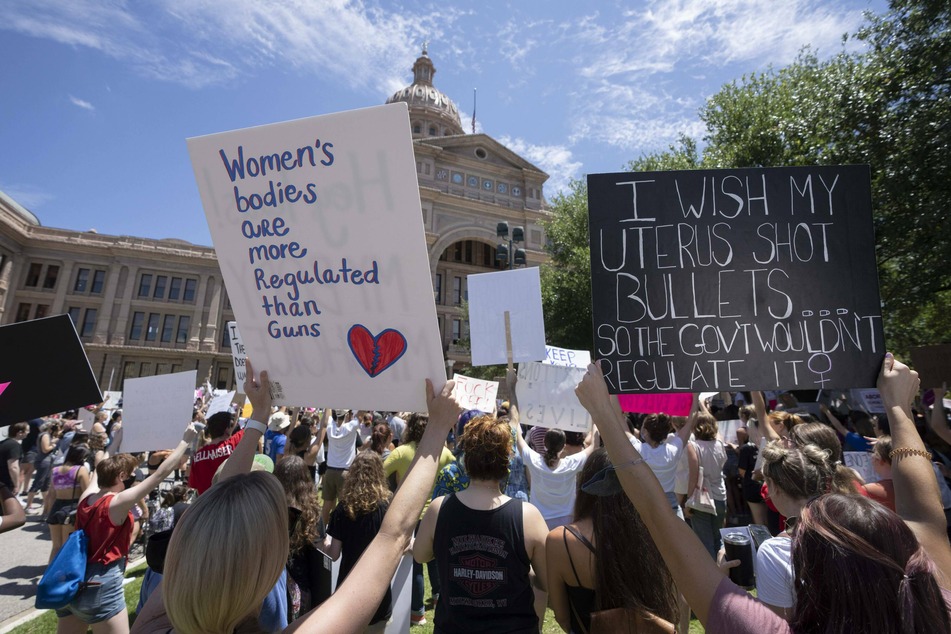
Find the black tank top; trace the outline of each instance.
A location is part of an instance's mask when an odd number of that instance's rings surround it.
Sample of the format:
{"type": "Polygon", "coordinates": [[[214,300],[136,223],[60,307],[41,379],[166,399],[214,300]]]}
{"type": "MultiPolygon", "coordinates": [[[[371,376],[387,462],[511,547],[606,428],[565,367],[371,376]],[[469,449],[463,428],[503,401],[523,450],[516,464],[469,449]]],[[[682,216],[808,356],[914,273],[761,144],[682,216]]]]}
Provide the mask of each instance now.
{"type": "Polygon", "coordinates": [[[571,634],[587,634],[590,630],[591,614],[594,609],[596,601],[596,591],[582,586],[568,546],[567,533],[571,532],[591,553],[595,552],[594,545],[572,526],[564,526],[563,531],[563,538],[566,551],[577,586],[565,585],[570,608],[571,634]]]}
{"type": "Polygon", "coordinates": [[[433,546],[442,587],[434,618],[435,632],[459,634],[498,633],[537,634],[539,625],[534,608],[534,593],[529,580],[530,561],[524,544],[522,501],[513,498],[496,509],[485,511],[468,508],[453,494],[447,495],[440,510],[435,529],[433,546]]]}

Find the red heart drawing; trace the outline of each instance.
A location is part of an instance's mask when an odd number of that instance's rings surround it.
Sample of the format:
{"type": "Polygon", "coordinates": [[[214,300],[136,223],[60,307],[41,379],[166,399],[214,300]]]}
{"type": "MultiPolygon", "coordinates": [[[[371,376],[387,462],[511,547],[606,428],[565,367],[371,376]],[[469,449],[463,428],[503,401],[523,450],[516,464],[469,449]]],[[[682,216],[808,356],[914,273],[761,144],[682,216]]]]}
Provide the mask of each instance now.
{"type": "Polygon", "coordinates": [[[367,328],[361,324],[356,324],[349,329],[347,339],[351,351],[363,370],[373,379],[401,358],[406,351],[407,345],[406,339],[399,331],[389,328],[384,330],[374,337],[367,328]]]}

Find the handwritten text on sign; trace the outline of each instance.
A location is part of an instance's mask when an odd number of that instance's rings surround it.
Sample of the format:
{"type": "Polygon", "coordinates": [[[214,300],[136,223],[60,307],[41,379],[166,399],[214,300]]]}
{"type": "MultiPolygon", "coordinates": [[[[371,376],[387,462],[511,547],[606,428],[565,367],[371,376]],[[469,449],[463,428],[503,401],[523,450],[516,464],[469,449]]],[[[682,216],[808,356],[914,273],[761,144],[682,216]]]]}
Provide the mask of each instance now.
{"type": "Polygon", "coordinates": [[[719,170],[589,175],[588,180],[595,350],[613,393],[793,388],[872,387],[884,352],[871,216],[869,172],[865,166],[719,170]]]}
{"type": "Polygon", "coordinates": [[[580,404],[574,390],[586,374],[586,367],[576,367],[535,362],[519,363],[516,388],[521,418],[523,424],[587,433],[591,424],[590,416],[580,404]]]}
{"type": "Polygon", "coordinates": [[[496,409],[496,404],[499,386],[499,382],[476,379],[454,373],[453,379],[454,383],[453,398],[464,410],[477,410],[488,413],[494,413],[496,409]]]}
{"type": "Polygon", "coordinates": [[[310,118],[189,139],[188,146],[222,274],[240,331],[240,342],[257,370],[268,369],[275,405],[309,405],[316,402],[337,408],[359,406],[370,409],[424,411],[423,378],[430,377],[439,388],[445,375],[419,200],[408,114],[405,103],[310,118]]]}

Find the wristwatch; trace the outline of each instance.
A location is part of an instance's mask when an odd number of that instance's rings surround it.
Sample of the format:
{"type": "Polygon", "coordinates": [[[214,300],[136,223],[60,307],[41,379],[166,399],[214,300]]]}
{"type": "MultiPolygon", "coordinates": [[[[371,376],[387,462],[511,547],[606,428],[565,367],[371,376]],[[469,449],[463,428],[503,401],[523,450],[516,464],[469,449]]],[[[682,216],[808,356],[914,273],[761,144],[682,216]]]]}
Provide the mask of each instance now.
{"type": "Polygon", "coordinates": [[[264,435],[267,428],[266,424],[256,420],[249,419],[245,426],[245,430],[255,430],[264,435]]]}

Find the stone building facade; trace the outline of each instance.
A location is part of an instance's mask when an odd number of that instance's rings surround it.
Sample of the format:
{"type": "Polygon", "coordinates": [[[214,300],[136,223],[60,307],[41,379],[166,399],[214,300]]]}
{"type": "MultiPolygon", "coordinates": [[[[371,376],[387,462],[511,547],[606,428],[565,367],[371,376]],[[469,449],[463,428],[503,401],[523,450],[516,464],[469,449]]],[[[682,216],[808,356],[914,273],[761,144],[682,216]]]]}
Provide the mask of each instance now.
{"type": "MultiPolygon", "coordinates": [[[[207,378],[215,387],[232,388],[234,381],[226,323],[234,318],[213,249],[174,239],[159,240],[48,228],[31,212],[0,191],[0,325],[65,313],[71,315],[102,389],[120,389],[124,379],[196,369],[201,383],[207,378]]],[[[409,105],[423,216],[440,328],[447,359],[457,370],[469,360],[458,340],[467,338],[467,327],[459,307],[467,297],[466,275],[502,268],[496,260],[497,222],[524,227],[527,266],[534,266],[546,261],[543,222],[549,213],[541,189],[548,175],[486,134],[465,134],[456,105],[432,85],[435,69],[425,50],[413,66],[414,82],[389,98],[386,103],[406,101],[409,105]]]]}

